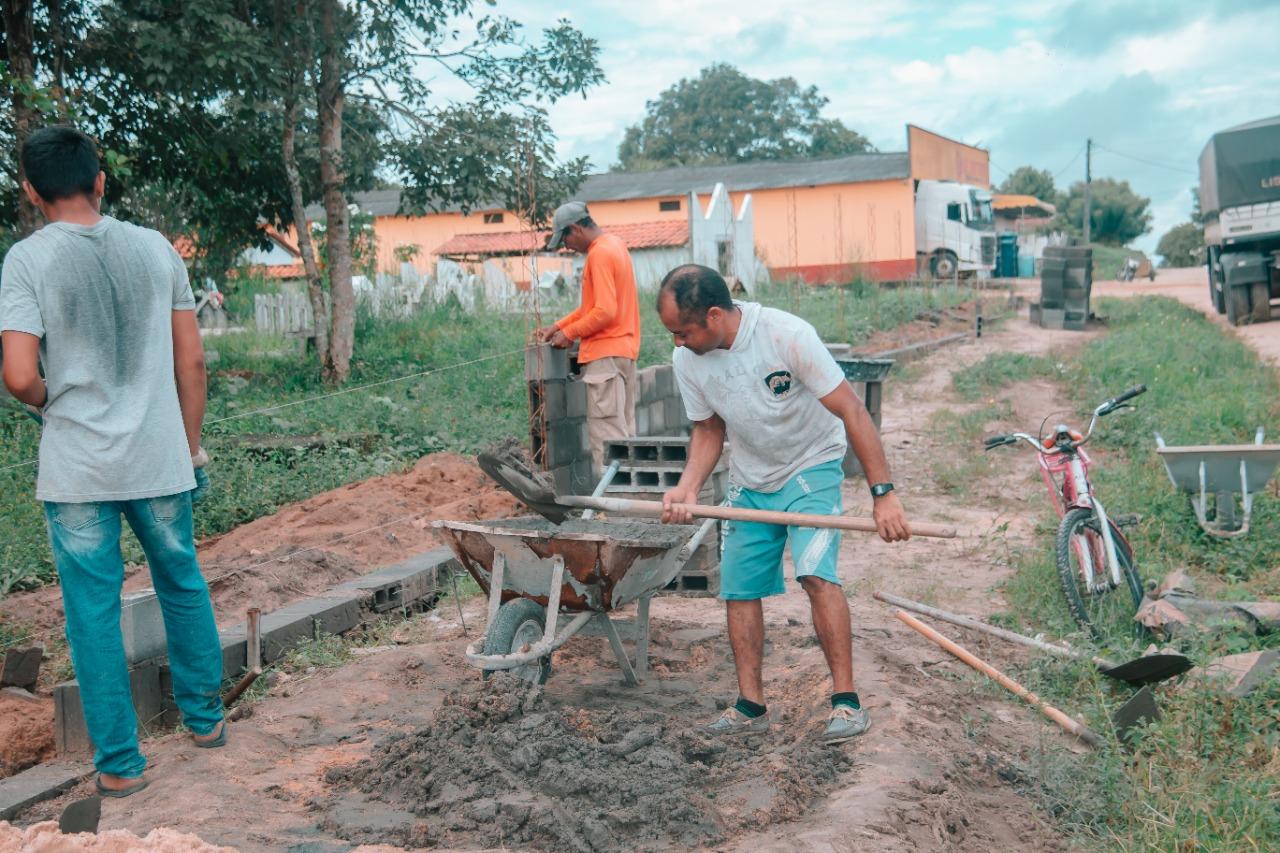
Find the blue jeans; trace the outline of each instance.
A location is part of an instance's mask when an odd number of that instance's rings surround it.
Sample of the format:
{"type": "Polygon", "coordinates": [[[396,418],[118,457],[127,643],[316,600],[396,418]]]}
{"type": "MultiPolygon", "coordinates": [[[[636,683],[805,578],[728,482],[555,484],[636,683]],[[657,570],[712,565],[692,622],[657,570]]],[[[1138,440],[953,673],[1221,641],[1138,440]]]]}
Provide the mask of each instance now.
{"type": "Polygon", "coordinates": [[[223,717],[220,693],[222,654],[208,589],[195,558],[190,492],[130,501],[44,504],[56,569],[60,577],[69,643],[89,735],[95,744],[94,763],[99,772],[130,778],[142,775],[147,762],[138,749],[137,726],[121,632],[121,596],[124,568],[120,547],[122,514],[144,549],[164,619],[174,695],[184,723],[197,735],[211,734],[223,717]]]}

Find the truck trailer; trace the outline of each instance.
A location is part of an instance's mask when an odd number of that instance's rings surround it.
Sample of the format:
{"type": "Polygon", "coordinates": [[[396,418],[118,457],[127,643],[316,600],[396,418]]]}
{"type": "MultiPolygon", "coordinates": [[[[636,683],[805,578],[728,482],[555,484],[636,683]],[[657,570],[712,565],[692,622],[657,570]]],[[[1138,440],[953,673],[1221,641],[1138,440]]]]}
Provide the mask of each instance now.
{"type": "Polygon", "coordinates": [[[1200,155],[1200,201],[1203,218],[1210,297],[1217,312],[1225,314],[1232,325],[1269,321],[1273,315],[1273,300],[1280,299],[1280,115],[1232,127],[1214,134],[1200,155]]]}

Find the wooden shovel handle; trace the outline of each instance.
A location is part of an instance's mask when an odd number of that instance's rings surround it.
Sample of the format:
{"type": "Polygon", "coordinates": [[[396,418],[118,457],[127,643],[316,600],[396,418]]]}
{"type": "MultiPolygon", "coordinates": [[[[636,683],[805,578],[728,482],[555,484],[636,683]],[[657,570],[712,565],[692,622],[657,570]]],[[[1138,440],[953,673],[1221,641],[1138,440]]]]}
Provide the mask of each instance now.
{"type": "MultiPolygon", "coordinates": [[[[874,520],[862,517],[796,513],[699,504],[687,504],[683,507],[695,518],[711,518],[736,521],[748,521],[790,526],[839,529],[862,532],[878,532],[874,520]]],[[[649,501],[571,496],[559,496],[555,499],[562,505],[622,514],[650,517],[661,517],[664,505],[657,501],[649,501]]],[[[956,537],[956,529],[941,525],[919,522],[910,522],[911,535],[947,539],[956,537]]]]}
{"type": "Polygon", "coordinates": [[[1095,747],[1100,746],[1102,742],[1099,736],[1086,726],[1054,707],[1044,702],[1035,694],[1005,674],[902,610],[893,613],[899,620],[938,645],[969,666],[991,678],[1035,707],[1066,731],[1095,747]]]}

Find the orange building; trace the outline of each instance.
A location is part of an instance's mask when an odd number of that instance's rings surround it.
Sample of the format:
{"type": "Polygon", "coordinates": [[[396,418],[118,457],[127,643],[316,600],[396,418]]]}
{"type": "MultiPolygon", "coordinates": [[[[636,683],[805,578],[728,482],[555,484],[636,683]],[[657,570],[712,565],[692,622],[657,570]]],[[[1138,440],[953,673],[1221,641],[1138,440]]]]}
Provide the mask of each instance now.
{"type": "MultiPolygon", "coordinates": [[[[989,153],[908,124],[906,152],[861,154],[822,160],[758,162],[717,166],[684,167],[636,173],[614,172],[589,176],[574,198],[588,202],[593,218],[604,227],[689,221],[688,196],[694,192],[705,207],[716,184],[723,182],[736,209],[748,192],[753,197],[755,252],[774,277],[798,276],[809,282],[842,281],[859,274],[882,280],[911,277],[917,270],[914,219],[915,182],[926,179],[951,180],[989,187],[989,153]]],[[[415,267],[429,272],[439,256],[458,246],[458,238],[486,235],[480,243],[508,242],[529,228],[508,210],[484,210],[465,215],[455,210],[413,218],[399,214],[399,192],[393,189],[357,194],[355,201],[362,210],[374,216],[379,249],[379,269],[396,272],[404,255],[413,254],[415,267]]]]}

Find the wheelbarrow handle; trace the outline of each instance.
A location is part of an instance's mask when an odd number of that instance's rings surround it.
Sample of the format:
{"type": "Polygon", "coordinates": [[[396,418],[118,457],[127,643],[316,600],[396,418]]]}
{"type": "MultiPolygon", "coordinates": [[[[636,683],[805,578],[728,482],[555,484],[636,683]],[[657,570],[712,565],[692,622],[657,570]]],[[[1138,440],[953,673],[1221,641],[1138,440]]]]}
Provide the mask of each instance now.
{"type": "MultiPolygon", "coordinates": [[[[683,508],[696,518],[711,518],[735,521],[747,521],[789,526],[838,529],[862,532],[877,532],[877,527],[873,519],[863,517],[794,513],[700,504],[684,504],[683,508]]],[[[661,517],[664,508],[662,502],[607,498],[599,498],[576,496],[559,496],[555,499],[561,505],[643,517],[661,517]]],[[[910,527],[912,535],[948,539],[957,537],[955,528],[936,524],[911,522],[910,527]]]]}

